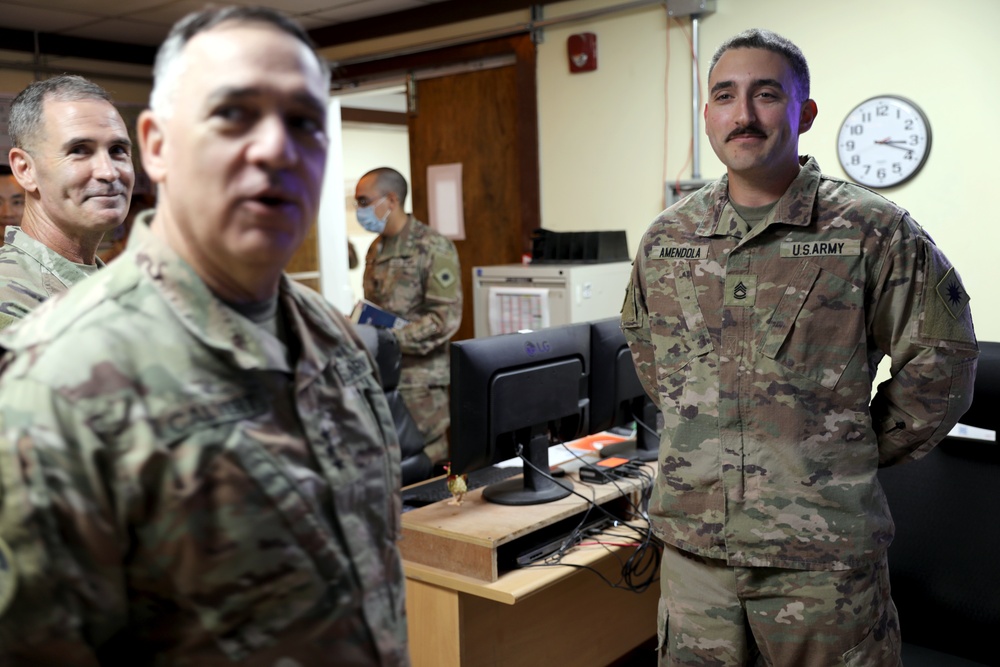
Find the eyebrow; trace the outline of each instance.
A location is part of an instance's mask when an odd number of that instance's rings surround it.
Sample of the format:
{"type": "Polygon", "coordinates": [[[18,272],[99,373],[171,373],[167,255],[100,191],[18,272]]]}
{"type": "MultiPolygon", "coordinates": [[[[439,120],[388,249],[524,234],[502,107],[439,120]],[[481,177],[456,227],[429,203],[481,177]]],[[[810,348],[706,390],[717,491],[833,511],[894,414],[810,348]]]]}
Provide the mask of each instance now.
{"type": "MultiPolygon", "coordinates": [[[[245,99],[269,96],[268,91],[255,87],[240,88],[234,87],[224,87],[216,90],[208,97],[208,105],[212,106],[224,101],[245,99]]],[[[291,94],[292,99],[297,103],[310,107],[316,112],[322,114],[326,113],[326,106],[314,96],[304,91],[296,91],[291,94]]]]}
{"type": "MultiPolygon", "coordinates": [[[[73,137],[63,143],[62,148],[65,150],[83,144],[94,144],[99,142],[93,138],[85,137],[73,137]]],[[[119,135],[121,136],[115,137],[111,144],[117,146],[125,146],[131,148],[133,143],[127,135],[119,135]]]]}
{"type": "MultiPolygon", "coordinates": [[[[785,92],[785,90],[781,82],[775,79],[769,78],[757,79],[752,82],[751,88],[755,89],[768,86],[773,87],[785,92]]],[[[736,87],[734,81],[722,81],[715,84],[712,88],[711,92],[716,92],[720,90],[736,87]]]]}

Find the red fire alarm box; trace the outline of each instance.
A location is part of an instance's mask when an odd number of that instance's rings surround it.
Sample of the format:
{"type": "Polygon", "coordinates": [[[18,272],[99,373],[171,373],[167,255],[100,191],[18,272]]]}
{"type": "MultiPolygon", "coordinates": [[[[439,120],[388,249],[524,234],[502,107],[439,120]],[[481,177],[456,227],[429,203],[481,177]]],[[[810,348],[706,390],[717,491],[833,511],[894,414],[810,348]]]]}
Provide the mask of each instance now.
{"type": "Polygon", "coordinates": [[[597,70],[597,47],[596,34],[587,32],[570,35],[567,41],[567,47],[570,72],[575,73],[597,70]]]}

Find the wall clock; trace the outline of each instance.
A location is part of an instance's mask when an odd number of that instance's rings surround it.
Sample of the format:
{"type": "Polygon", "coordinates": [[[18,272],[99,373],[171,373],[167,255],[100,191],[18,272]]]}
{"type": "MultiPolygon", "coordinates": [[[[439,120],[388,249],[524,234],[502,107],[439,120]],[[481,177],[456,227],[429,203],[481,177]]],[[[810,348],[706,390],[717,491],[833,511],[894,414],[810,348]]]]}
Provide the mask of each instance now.
{"type": "Polygon", "coordinates": [[[931,148],[931,128],[926,116],[915,103],[905,98],[893,95],[881,95],[869,99],[856,106],[847,116],[841,125],[837,146],[837,153],[841,166],[851,179],[870,188],[886,188],[898,185],[914,177],[926,163],[931,148]]]}

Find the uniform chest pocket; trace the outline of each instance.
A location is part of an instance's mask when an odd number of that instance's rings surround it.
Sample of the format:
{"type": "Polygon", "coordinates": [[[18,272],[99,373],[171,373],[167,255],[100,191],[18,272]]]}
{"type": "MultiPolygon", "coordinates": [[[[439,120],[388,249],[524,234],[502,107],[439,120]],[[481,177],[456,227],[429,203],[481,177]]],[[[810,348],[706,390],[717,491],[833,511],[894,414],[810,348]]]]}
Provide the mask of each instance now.
{"type": "Polygon", "coordinates": [[[693,359],[711,352],[714,348],[704,315],[699,304],[697,287],[692,275],[692,262],[676,262],[672,271],[665,275],[657,277],[647,276],[647,302],[651,339],[655,348],[658,376],[662,379],[675,373],[685,367],[693,359]]]}
{"type": "Polygon", "coordinates": [[[377,301],[384,308],[397,314],[401,314],[410,309],[415,300],[420,301],[424,292],[424,277],[423,272],[416,257],[404,257],[394,256],[377,265],[376,274],[378,281],[378,290],[377,301]]]}
{"type": "Polygon", "coordinates": [[[318,605],[347,609],[357,588],[353,583],[349,558],[326,524],[313,497],[321,498],[320,481],[303,466],[293,466],[270,451],[268,446],[291,447],[294,443],[283,441],[280,434],[243,422],[202,432],[175,450],[175,473],[188,478],[166,497],[157,521],[146,526],[142,540],[150,550],[149,555],[171,579],[180,604],[196,613],[202,628],[232,661],[244,660],[282,629],[317,612],[318,605]],[[185,474],[185,465],[196,464],[197,470],[185,474]]]}
{"type": "Polygon", "coordinates": [[[836,387],[861,342],[864,324],[863,289],[811,262],[802,262],[799,270],[787,287],[769,321],[769,325],[760,345],[760,353],[800,376],[831,390],[836,387]]]}

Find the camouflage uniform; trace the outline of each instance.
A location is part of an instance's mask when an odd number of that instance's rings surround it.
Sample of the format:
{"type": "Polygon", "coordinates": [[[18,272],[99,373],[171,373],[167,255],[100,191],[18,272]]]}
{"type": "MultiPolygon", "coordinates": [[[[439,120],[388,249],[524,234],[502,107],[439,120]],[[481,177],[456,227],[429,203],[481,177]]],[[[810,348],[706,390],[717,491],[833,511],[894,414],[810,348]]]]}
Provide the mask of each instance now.
{"type": "MultiPolygon", "coordinates": [[[[16,226],[11,226],[6,229],[5,244],[0,250],[0,329],[6,328],[22,318],[52,295],[65,291],[72,285],[92,274],[80,265],[72,262],[33,238],[16,226]]],[[[106,266],[99,258],[95,258],[95,271],[106,266]]]]}
{"type": "Polygon", "coordinates": [[[450,422],[448,398],[448,387],[450,383],[448,342],[460,326],[462,314],[462,293],[458,255],[453,242],[410,216],[403,230],[394,237],[381,237],[368,249],[364,277],[364,292],[367,299],[387,310],[408,320],[409,324],[395,332],[403,355],[399,389],[425,440],[425,451],[435,463],[447,457],[447,429],[450,422]]]}
{"type": "Polygon", "coordinates": [[[867,189],[822,175],[815,160],[806,157],[799,175],[768,216],[751,230],[728,201],[728,178],[707,186],[661,214],[644,235],[623,306],[622,323],[642,383],[664,418],[656,489],[648,511],[656,533],[669,545],[734,567],[764,567],[809,570],[845,570],[880,563],[893,536],[893,523],[875,473],[878,467],[919,458],[944,437],[970,404],[977,349],[967,295],[956,272],[907,212],[867,189]],[[892,356],[892,376],[871,400],[872,379],[883,353],[892,356]]]}
{"type": "Polygon", "coordinates": [[[400,531],[399,452],[392,420],[369,359],[347,323],[316,295],[282,277],[279,300],[291,339],[290,348],[219,301],[186,263],[150,235],[144,221],[136,224],[127,252],[93,280],[50,301],[0,339],[6,349],[0,383],[0,545],[0,615],[0,665],[160,665],[209,667],[234,664],[281,666],[407,664],[403,571],[395,543],[400,531]]]}

